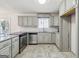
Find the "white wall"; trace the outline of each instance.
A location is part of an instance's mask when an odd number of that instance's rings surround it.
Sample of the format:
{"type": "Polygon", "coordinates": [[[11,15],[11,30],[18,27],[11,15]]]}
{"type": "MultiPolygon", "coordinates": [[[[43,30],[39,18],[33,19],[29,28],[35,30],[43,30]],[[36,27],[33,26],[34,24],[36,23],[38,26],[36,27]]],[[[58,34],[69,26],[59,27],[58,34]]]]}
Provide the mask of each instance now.
{"type": "Polygon", "coordinates": [[[75,15],[74,13],[71,17],[71,51],[77,55],[78,51],[78,44],[77,41],[78,43],[77,34],[77,20],[75,16],[75,15]]]}

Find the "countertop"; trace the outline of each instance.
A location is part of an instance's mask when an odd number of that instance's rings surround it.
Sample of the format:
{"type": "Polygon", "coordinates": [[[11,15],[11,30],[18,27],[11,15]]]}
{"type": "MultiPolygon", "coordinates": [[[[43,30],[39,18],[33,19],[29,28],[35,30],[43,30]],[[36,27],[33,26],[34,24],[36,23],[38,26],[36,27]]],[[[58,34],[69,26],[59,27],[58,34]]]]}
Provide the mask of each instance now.
{"type": "Polygon", "coordinates": [[[0,43],[13,38],[18,36],[24,33],[58,33],[56,32],[14,32],[16,33],[11,33],[6,36],[0,37],[0,43]]]}
{"type": "Polygon", "coordinates": [[[18,35],[9,35],[1,37],[0,38],[0,43],[13,38],[18,37],[18,35]]]}
{"type": "Polygon", "coordinates": [[[12,35],[20,35],[26,33],[39,33],[37,32],[16,32],[14,33],[9,34],[12,35]]]}

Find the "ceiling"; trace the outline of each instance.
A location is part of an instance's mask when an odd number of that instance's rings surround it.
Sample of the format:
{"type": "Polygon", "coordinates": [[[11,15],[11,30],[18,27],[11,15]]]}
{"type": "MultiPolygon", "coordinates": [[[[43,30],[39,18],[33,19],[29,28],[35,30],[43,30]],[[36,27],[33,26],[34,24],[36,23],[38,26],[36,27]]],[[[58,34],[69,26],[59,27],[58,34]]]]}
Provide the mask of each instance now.
{"type": "Polygon", "coordinates": [[[42,5],[38,3],[38,0],[0,0],[0,9],[3,8],[3,9],[12,10],[19,12],[26,13],[28,12],[29,14],[30,12],[33,13],[37,12],[40,13],[45,13],[58,12],[59,5],[61,1],[62,0],[47,0],[47,2],[46,3],[42,5]]]}

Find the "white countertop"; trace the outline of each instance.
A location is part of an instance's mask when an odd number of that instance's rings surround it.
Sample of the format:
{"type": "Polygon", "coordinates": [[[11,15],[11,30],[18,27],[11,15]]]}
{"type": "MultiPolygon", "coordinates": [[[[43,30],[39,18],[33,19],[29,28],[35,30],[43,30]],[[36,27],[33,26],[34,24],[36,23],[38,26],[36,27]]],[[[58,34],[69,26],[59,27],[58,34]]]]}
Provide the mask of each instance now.
{"type": "Polygon", "coordinates": [[[2,42],[8,40],[12,38],[17,37],[17,35],[9,35],[1,37],[0,38],[0,42],[2,42]]]}

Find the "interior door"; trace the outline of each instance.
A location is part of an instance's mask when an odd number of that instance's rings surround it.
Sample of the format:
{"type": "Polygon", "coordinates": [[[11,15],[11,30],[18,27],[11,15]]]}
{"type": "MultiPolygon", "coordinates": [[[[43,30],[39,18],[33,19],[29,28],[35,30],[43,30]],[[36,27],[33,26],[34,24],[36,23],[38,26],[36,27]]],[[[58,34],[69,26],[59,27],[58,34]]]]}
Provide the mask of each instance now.
{"type": "Polygon", "coordinates": [[[70,51],[71,49],[71,39],[70,37],[71,33],[70,35],[71,31],[70,29],[71,25],[70,26],[71,22],[70,20],[72,19],[69,17],[64,17],[63,22],[63,30],[62,28],[63,37],[62,35],[63,39],[62,41],[63,43],[63,51],[70,51]]]}

